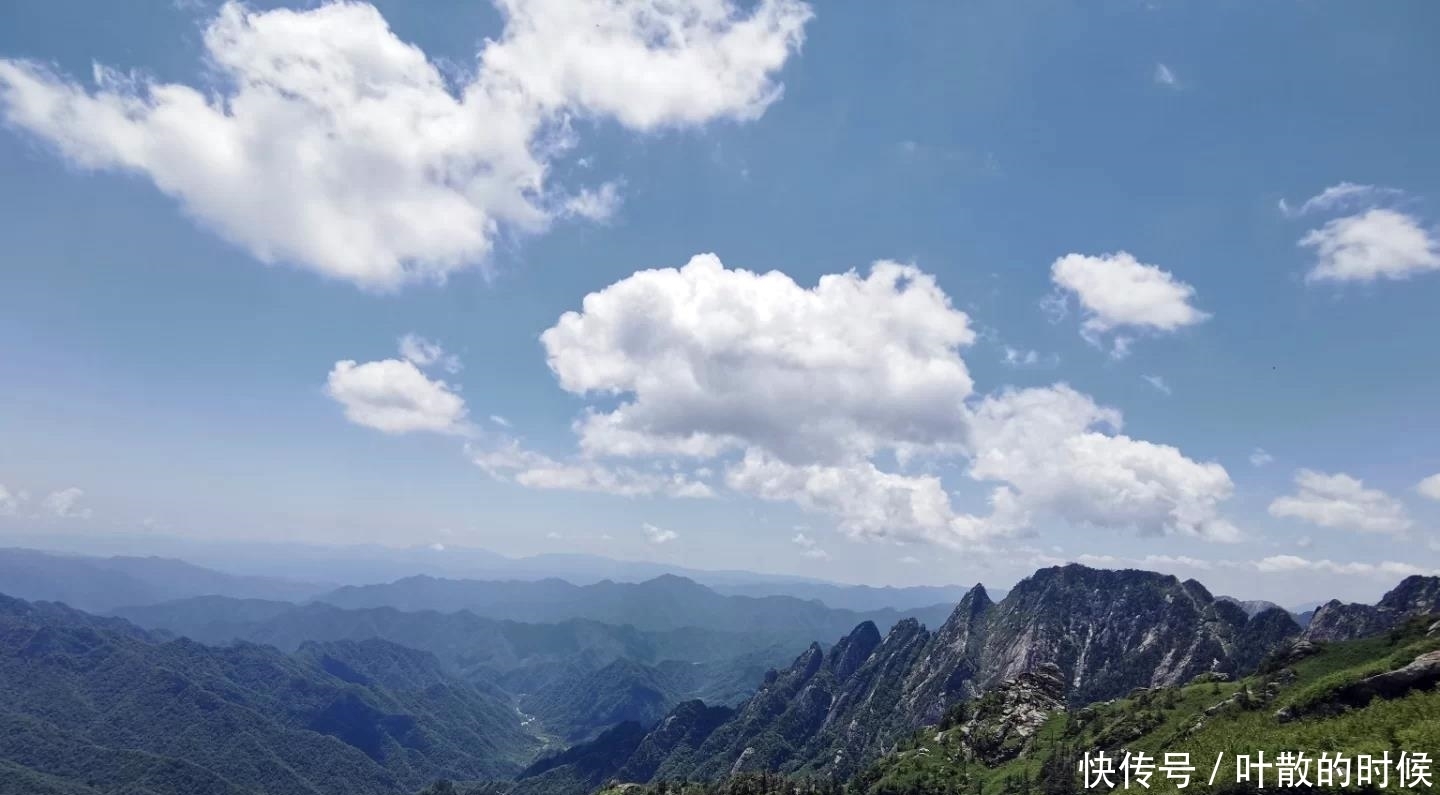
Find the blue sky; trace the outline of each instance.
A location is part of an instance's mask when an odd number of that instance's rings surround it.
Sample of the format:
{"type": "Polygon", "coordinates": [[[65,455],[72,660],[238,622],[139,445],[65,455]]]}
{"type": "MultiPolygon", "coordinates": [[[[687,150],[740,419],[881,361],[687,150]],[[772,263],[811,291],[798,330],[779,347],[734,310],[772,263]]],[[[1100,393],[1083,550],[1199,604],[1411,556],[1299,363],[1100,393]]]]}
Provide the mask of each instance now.
{"type": "Polygon", "coordinates": [[[0,10],[0,237],[6,244],[0,306],[0,529],[82,536],[150,532],[193,537],[480,546],[510,554],[567,551],[878,583],[1009,581],[1062,559],[1169,570],[1242,595],[1293,601],[1332,595],[1372,599],[1407,573],[1440,570],[1440,483],[1439,424],[1440,170],[1434,4],[1101,2],[865,4],[691,1],[685,39],[658,40],[638,7],[525,0],[348,5],[104,4],[18,0],[0,10]],[[398,349],[407,334],[440,346],[434,361],[398,349]]]}

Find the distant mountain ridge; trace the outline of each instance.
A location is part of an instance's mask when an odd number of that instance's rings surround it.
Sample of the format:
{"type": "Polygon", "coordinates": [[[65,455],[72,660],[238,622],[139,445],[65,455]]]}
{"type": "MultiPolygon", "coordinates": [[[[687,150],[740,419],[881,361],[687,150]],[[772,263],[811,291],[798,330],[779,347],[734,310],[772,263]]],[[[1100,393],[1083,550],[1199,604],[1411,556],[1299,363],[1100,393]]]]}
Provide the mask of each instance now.
{"type": "Polygon", "coordinates": [[[290,653],[315,643],[352,642],[380,639],[434,654],[452,674],[471,682],[497,686],[517,699],[519,707],[566,740],[575,741],[626,719],[651,724],[682,700],[701,699],[713,704],[737,704],[751,693],[766,669],[788,661],[804,643],[784,633],[725,632],[691,627],[662,631],[646,631],[579,618],[550,624],[534,624],[485,618],[470,612],[402,611],[391,607],[346,609],[323,603],[301,604],[197,596],[191,599],[119,610],[116,614],[146,628],[217,645],[241,641],[271,645],[290,653]]]}
{"type": "Polygon", "coordinates": [[[581,587],[558,579],[534,581],[455,580],[420,575],[381,585],[348,586],[317,596],[316,600],[346,608],[394,607],[403,610],[469,611],[492,618],[541,623],[578,618],[659,631],[698,627],[731,632],[764,633],[782,632],[811,639],[841,635],[861,621],[870,620],[887,627],[907,617],[942,622],[952,605],[939,604],[905,610],[888,609],[861,611],[833,608],[817,601],[785,596],[726,596],[686,578],[669,574],[639,583],[601,582],[581,587]]]}
{"type": "Polygon", "coordinates": [[[130,556],[100,557],[56,554],[27,549],[0,548],[0,590],[9,595],[30,600],[59,602],[81,610],[104,612],[129,605],[150,604],[203,594],[283,600],[303,600],[329,590],[329,585],[293,581],[279,578],[227,574],[174,559],[130,556]]]}
{"type": "MultiPolygon", "coordinates": [[[[726,596],[788,596],[808,601],[817,599],[830,607],[864,612],[884,609],[909,610],[958,602],[968,585],[885,587],[850,585],[803,577],[725,570],[707,570],[640,561],[622,561],[591,555],[550,553],[523,558],[511,558],[474,548],[432,549],[311,548],[300,545],[234,545],[243,553],[235,555],[219,554],[200,544],[176,544],[166,556],[106,555],[0,547],[0,575],[26,568],[40,576],[32,583],[16,576],[4,581],[13,595],[65,602],[84,609],[105,610],[204,595],[301,601],[345,585],[383,584],[418,576],[503,582],[559,580],[581,586],[605,582],[637,583],[670,575],[693,581],[726,596]],[[243,549],[277,549],[263,562],[249,559],[243,549]],[[292,550],[299,551],[296,560],[285,556],[292,550]],[[307,554],[321,559],[307,562],[307,554]],[[81,587],[60,587],[79,582],[81,587]]],[[[127,550],[153,548],[137,539],[121,547],[127,550]]]]}

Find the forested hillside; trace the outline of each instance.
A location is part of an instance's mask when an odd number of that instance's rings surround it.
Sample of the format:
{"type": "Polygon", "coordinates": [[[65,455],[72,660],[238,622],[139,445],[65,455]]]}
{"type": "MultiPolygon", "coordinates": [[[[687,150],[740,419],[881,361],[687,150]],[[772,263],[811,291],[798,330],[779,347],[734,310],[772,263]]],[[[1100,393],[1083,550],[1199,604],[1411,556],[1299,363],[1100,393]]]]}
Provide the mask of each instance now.
{"type": "Polygon", "coordinates": [[[58,605],[0,597],[0,759],[39,787],[61,781],[102,792],[142,792],[157,795],[258,792],[270,795],[391,795],[416,789],[437,778],[492,779],[514,775],[540,744],[524,730],[514,709],[495,693],[446,676],[432,655],[382,641],[308,646],[294,657],[255,643],[215,648],[186,639],[160,641],[121,619],[98,618],[58,605]]]}

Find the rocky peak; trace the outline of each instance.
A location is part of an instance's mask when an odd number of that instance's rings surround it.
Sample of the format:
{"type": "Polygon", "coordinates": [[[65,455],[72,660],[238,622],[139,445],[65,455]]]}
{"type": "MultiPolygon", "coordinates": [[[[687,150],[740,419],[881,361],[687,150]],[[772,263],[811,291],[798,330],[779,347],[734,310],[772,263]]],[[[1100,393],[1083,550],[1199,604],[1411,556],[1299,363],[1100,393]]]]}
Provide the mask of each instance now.
{"type": "Polygon", "coordinates": [[[1178,684],[1214,667],[1231,673],[1249,663],[1247,647],[1255,646],[1262,655],[1299,630],[1297,625],[1261,623],[1252,635],[1244,634],[1250,618],[1237,606],[1216,600],[1199,583],[1183,583],[1173,576],[1138,570],[1100,570],[1072,564],[1041,570],[1017,585],[991,614],[977,678],[982,687],[994,686],[1048,662],[1060,667],[1069,686],[1069,701],[1078,704],[1122,695],[1134,687],[1178,684]]]}
{"type": "Polygon", "coordinates": [[[969,591],[934,634],[912,618],[898,622],[882,637],[873,623],[861,623],[827,653],[814,644],[787,669],[768,675],[757,693],[699,745],[671,755],[655,775],[661,778],[712,779],[734,772],[759,771],[846,776],[894,747],[895,741],[920,727],[937,723],[963,701],[976,753],[1000,760],[1022,750],[1047,716],[1067,703],[1078,704],[1124,695],[1135,688],[1182,684],[1200,674],[1234,674],[1249,671],[1259,658],[1297,635],[1300,627],[1282,610],[1263,610],[1252,618],[1238,605],[1218,601],[1199,583],[1152,572],[1099,570],[1074,564],[1038,570],[997,603],[978,585],[969,591]]]}
{"type": "Polygon", "coordinates": [[[900,706],[908,723],[914,726],[933,724],[954,704],[973,698],[978,694],[978,686],[974,681],[987,627],[987,621],[994,605],[982,585],[977,585],[966,594],[946,622],[935,634],[927,650],[907,677],[900,706]]]}
{"type": "Polygon", "coordinates": [[[853,631],[834,646],[827,657],[826,668],[835,674],[838,679],[843,680],[852,675],[881,643],[882,638],[876,625],[870,621],[865,621],[856,627],[853,631]]]}
{"type": "Polygon", "coordinates": [[[1376,606],[1354,603],[1342,603],[1335,599],[1317,608],[1305,631],[1305,638],[1318,641],[1347,640],[1385,632],[1399,625],[1410,617],[1427,615],[1440,612],[1440,577],[1414,575],[1406,578],[1395,588],[1385,594],[1376,606]]]}
{"type": "Polygon", "coordinates": [[[1406,578],[1396,587],[1384,595],[1378,605],[1381,609],[1394,610],[1407,615],[1423,615],[1440,612],[1440,577],[1413,575],[1406,578]]]}

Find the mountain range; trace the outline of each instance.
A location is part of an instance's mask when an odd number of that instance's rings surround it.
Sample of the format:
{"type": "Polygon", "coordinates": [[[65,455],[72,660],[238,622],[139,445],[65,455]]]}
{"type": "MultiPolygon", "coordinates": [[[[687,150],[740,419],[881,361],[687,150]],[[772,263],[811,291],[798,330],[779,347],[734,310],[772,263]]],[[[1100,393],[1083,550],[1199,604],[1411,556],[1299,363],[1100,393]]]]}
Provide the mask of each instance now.
{"type": "MultiPolygon", "coordinates": [[[[761,688],[728,718],[708,729],[687,726],[697,714],[695,705],[681,705],[650,732],[636,736],[632,751],[615,755],[608,770],[593,770],[585,782],[592,786],[611,776],[629,780],[715,780],[728,775],[762,771],[847,778],[886,753],[897,741],[923,726],[937,724],[950,709],[1025,673],[1053,666],[1070,705],[1081,705],[1122,696],[1136,688],[1172,686],[1210,672],[1233,676],[1253,670],[1267,654],[1300,636],[1301,628],[1284,609],[1270,608],[1251,616],[1233,602],[1216,599],[1198,582],[1150,572],[1099,570],[1070,565],[1041,570],[1017,584],[1001,602],[992,601],[982,586],[975,586],[934,633],[915,621],[901,621],[884,634],[872,623],[862,623],[827,651],[815,643],[786,668],[768,673],[761,688]]],[[[532,777],[533,765],[516,786],[520,793],[554,792],[553,781],[579,778],[558,765],[532,777]]],[[[617,744],[615,736],[595,741],[617,744]]]]}
{"type": "MultiPolygon", "coordinates": [[[[1408,577],[1374,606],[1326,604],[1305,630],[1284,609],[1214,597],[1198,582],[1150,572],[1099,570],[1072,565],[1038,570],[996,602],[982,585],[973,587],[935,623],[889,611],[827,636],[817,634],[847,614],[814,602],[723,595],[677,577],[636,584],[491,583],[418,577],[379,587],[337,589],[306,603],[210,596],[128,608],[101,617],[52,603],[0,598],[0,795],[408,794],[441,779],[487,795],[582,795],[612,782],[715,781],[752,776],[853,783],[862,791],[910,774],[895,761],[923,746],[967,755],[987,770],[1000,770],[1035,750],[1041,732],[1067,737],[1051,718],[1097,714],[1123,731],[1147,738],[1164,707],[1133,706],[1153,692],[1191,706],[1219,685],[1253,674],[1272,678],[1335,645],[1389,637],[1385,659],[1327,657],[1371,677],[1410,663],[1440,607],[1440,578],[1408,577]],[[474,609],[551,620],[527,621],[477,614],[474,609]]],[[[1385,681],[1324,679],[1282,703],[1302,722],[1381,692],[1402,694],[1431,673],[1424,666],[1385,681]]],[[[1227,704],[1269,703],[1266,696],[1223,684],[1227,704]]],[[[1060,770],[1070,757],[1048,745],[1038,759],[1060,770]]],[[[1072,736],[1096,743],[1115,741],[1096,727],[1072,736]]]]}
{"type": "Polygon", "coordinates": [[[437,778],[486,779],[507,777],[541,745],[522,728],[521,719],[500,694],[446,677],[433,655],[378,640],[350,643],[308,644],[292,656],[256,643],[211,647],[187,639],[161,640],[120,619],[94,617],[55,603],[31,603],[0,596],[0,758],[22,784],[18,792],[109,793],[324,795],[410,792],[437,778]]]}
{"type": "Polygon", "coordinates": [[[322,603],[296,604],[220,597],[197,597],[160,604],[119,610],[116,614],[164,636],[182,636],[216,646],[239,642],[265,644],[292,653],[311,643],[379,639],[431,653],[449,674],[465,681],[499,688],[513,699],[519,710],[537,720],[536,729],[560,742],[574,742],[627,719],[651,723],[681,701],[698,698],[714,704],[734,704],[746,699],[767,669],[791,658],[804,643],[783,632],[745,633],[686,627],[659,632],[574,618],[550,624],[526,623],[480,617],[471,612],[402,611],[392,607],[345,609],[322,603]]]}
{"type": "MultiPolygon", "coordinates": [[[[669,574],[683,577],[730,596],[792,596],[806,600],[818,599],[832,607],[862,611],[890,608],[905,610],[942,603],[954,604],[969,587],[957,585],[893,587],[841,584],[813,578],[733,570],[710,570],[644,561],[627,561],[586,554],[552,553],[514,558],[474,547],[434,545],[399,548],[360,545],[324,547],[292,543],[226,541],[119,535],[103,538],[67,539],[63,537],[11,533],[3,537],[17,549],[0,549],[0,567],[11,552],[48,556],[47,566],[59,566],[66,562],[95,563],[118,551],[117,559],[150,560],[157,578],[166,579],[165,565],[210,569],[216,573],[298,585],[295,591],[236,589],[217,582],[183,593],[170,592],[169,597],[220,595],[294,600],[342,586],[389,582],[420,574],[449,579],[516,581],[559,579],[581,586],[605,581],[640,582],[669,574]],[[132,553],[138,549],[149,550],[150,555],[141,559],[132,553]]],[[[112,607],[151,603],[148,598],[137,602],[133,593],[108,603],[112,607]]]]}

